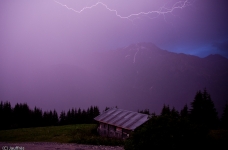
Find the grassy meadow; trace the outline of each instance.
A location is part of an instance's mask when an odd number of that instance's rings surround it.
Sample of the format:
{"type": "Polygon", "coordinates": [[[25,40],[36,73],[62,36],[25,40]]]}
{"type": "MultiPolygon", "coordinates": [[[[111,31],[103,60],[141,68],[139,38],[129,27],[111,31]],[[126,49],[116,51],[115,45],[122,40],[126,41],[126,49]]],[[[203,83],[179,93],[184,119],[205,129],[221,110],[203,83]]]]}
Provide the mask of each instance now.
{"type": "Polygon", "coordinates": [[[97,125],[95,124],[76,124],[74,125],[57,126],[41,127],[29,128],[25,128],[6,130],[0,130],[0,142],[48,142],[69,143],[77,143],[84,144],[103,145],[123,145],[123,141],[122,140],[112,139],[104,137],[100,137],[97,133],[96,131],[97,125]]]}
{"type": "MultiPolygon", "coordinates": [[[[6,130],[0,130],[0,142],[48,142],[69,143],[88,144],[97,145],[124,145],[124,141],[116,139],[101,137],[98,135],[96,130],[97,126],[96,124],[75,124],[75,125],[53,126],[45,127],[25,128],[6,130]]],[[[215,144],[219,144],[219,143],[223,144],[227,142],[228,140],[228,130],[211,130],[209,134],[210,139],[211,142],[215,142],[215,144]]]]}

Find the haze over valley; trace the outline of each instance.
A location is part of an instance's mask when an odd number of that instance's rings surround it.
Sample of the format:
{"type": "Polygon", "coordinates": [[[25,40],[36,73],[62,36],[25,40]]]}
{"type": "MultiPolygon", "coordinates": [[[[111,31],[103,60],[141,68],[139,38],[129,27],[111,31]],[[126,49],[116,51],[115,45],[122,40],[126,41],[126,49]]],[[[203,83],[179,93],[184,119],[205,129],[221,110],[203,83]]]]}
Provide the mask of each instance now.
{"type": "Polygon", "coordinates": [[[43,62],[40,60],[41,66],[37,57],[30,57],[30,63],[25,59],[19,59],[17,63],[10,66],[5,67],[0,79],[2,83],[0,89],[1,100],[12,101],[15,103],[27,103],[32,107],[36,106],[45,110],[54,109],[58,111],[71,109],[72,107],[81,108],[86,108],[92,105],[96,105],[103,110],[106,106],[111,107],[117,106],[124,109],[136,111],[140,109],[148,109],[152,112],[160,113],[161,108],[166,104],[177,109],[181,109],[186,104],[190,105],[194,98],[196,91],[206,88],[220,113],[228,98],[227,94],[228,78],[228,60],[220,55],[210,55],[204,58],[200,58],[196,56],[188,55],[181,53],[179,54],[160,49],[155,45],[151,43],[136,43],[123,48],[112,51],[95,52],[65,56],[69,58],[66,62],[58,63],[51,63],[47,65],[42,65],[43,62]]]}

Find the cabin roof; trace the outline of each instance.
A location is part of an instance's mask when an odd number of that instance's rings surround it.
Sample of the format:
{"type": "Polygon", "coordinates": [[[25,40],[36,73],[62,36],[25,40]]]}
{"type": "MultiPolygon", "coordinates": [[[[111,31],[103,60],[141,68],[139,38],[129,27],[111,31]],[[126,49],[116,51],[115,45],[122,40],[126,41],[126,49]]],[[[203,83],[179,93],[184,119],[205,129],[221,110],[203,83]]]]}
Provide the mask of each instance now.
{"type": "Polygon", "coordinates": [[[130,130],[133,130],[147,121],[149,117],[147,114],[143,114],[141,113],[124,110],[116,108],[110,108],[98,116],[94,118],[96,121],[105,123],[119,127],[130,130]]]}

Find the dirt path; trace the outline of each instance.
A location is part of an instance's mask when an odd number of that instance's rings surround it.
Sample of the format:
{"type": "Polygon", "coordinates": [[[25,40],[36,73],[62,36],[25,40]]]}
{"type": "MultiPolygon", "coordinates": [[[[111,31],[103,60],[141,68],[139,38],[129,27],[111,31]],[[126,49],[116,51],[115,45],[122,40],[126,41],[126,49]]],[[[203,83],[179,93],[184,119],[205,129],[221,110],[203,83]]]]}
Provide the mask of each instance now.
{"type": "Polygon", "coordinates": [[[110,146],[92,145],[74,144],[62,143],[43,142],[34,142],[18,143],[14,143],[0,142],[0,150],[124,150],[124,148],[119,146],[110,146]]]}

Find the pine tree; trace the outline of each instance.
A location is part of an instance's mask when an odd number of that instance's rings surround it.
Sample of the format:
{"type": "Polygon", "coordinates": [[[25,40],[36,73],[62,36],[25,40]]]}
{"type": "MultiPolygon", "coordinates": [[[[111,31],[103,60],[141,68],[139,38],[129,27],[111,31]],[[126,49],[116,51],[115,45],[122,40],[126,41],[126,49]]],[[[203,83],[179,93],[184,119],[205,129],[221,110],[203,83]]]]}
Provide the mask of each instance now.
{"type": "Polygon", "coordinates": [[[54,126],[58,125],[59,121],[58,116],[58,114],[54,108],[52,119],[52,125],[56,125],[54,126]]]}
{"type": "MultiPolygon", "coordinates": [[[[3,121],[4,114],[3,113],[3,102],[1,100],[0,107],[0,120],[3,121]]],[[[3,129],[3,125],[4,124],[0,123],[0,130],[3,129]]]]}
{"type": "Polygon", "coordinates": [[[75,110],[76,109],[72,108],[70,114],[70,118],[71,122],[70,120],[71,124],[75,124],[76,122],[75,117],[76,115],[75,114],[75,110]]]}
{"type": "Polygon", "coordinates": [[[70,108],[67,112],[66,117],[66,124],[71,124],[71,113],[70,108]]]}
{"type": "Polygon", "coordinates": [[[49,114],[46,110],[43,114],[43,118],[42,125],[44,126],[48,126],[49,124],[49,114]]]}
{"type": "Polygon", "coordinates": [[[228,129],[228,104],[226,104],[224,108],[223,113],[221,119],[221,124],[223,129],[228,129]]]}
{"type": "Polygon", "coordinates": [[[82,123],[82,113],[80,108],[79,107],[77,114],[78,118],[77,116],[78,120],[77,122],[79,123],[82,123]]]}
{"type": "Polygon", "coordinates": [[[32,123],[31,114],[32,114],[30,109],[29,106],[25,103],[21,105],[21,120],[20,120],[23,128],[24,127],[31,127],[31,121],[32,123]]]}
{"type": "Polygon", "coordinates": [[[149,109],[146,109],[138,111],[140,113],[146,114],[150,115],[149,109]]]}
{"type": "Polygon", "coordinates": [[[186,118],[184,117],[188,118],[189,116],[188,108],[187,103],[182,110],[180,111],[180,115],[182,118],[186,118]]]}
{"type": "Polygon", "coordinates": [[[94,106],[94,117],[98,116],[99,114],[100,116],[100,111],[98,107],[96,106],[94,106]]]}
{"type": "Polygon", "coordinates": [[[0,122],[1,126],[1,129],[8,129],[12,128],[12,124],[13,120],[12,117],[13,113],[12,115],[13,110],[12,110],[10,102],[8,102],[2,103],[1,101],[1,112],[0,117],[1,115],[1,121],[0,119],[1,123],[0,122]]]}
{"type": "Polygon", "coordinates": [[[205,88],[203,93],[200,91],[197,92],[194,100],[191,104],[192,108],[190,114],[191,120],[196,123],[202,125],[203,125],[211,129],[215,129],[217,127],[218,123],[218,118],[216,109],[215,109],[213,101],[211,99],[210,95],[208,94],[206,89],[205,88]]]}
{"type": "Polygon", "coordinates": [[[172,114],[171,113],[171,111],[168,104],[168,106],[166,106],[165,103],[162,109],[161,114],[163,116],[172,114]]]}
{"type": "Polygon", "coordinates": [[[14,108],[13,111],[13,121],[14,119],[13,127],[15,128],[30,127],[32,126],[32,113],[27,104],[19,104],[17,103],[14,108]]]}
{"type": "Polygon", "coordinates": [[[37,127],[42,126],[42,117],[43,113],[42,115],[42,110],[36,107],[35,107],[33,111],[32,112],[32,126],[37,127]]]}
{"type": "Polygon", "coordinates": [[[60,125],[66,125],[66,116],[65,111],[62,111],[60,114],[60,121],[59,119],[60,125]]]}
{"type": "Polygon", "coordinates": [[[173,107],[170,113],[171,117],[176,119],[180,117],[178,116],[180,116],[178,111],[173,107]]]}
{"type": "Polygon", "coordinates": [[[83,109],[81,116],[81,123],[84,123],[82,124],[87,123],[88,123],[87,114],[85,110],[83,109]]]}
{"type": "Polygon", "coordinates": [[[91,107],[87,109],[88,121],[88,123],[92,123],[93,122],[94,114],[94,107],[92,105],[91,107]]]}
{"type": "Polygon", "coordinates": [[[110,110],[110,108],[106,106],[103,112],[107,111],[109,108],[110,110]]]}

